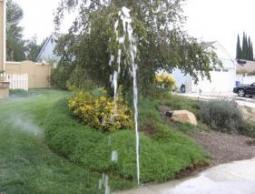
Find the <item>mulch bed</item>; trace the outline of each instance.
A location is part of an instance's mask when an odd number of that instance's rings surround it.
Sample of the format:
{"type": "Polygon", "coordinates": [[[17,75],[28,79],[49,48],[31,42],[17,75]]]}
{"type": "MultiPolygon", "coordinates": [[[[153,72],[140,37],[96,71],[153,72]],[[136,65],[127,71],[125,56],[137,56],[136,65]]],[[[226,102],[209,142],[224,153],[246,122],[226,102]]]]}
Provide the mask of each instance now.
{"type": "Polygon", "coordinates": [[[231,162],[234,161],[255,158],[255,144],[250,142],[254,142],[254,139],[240,135],[234,134],[227,134],[219,132],[214,131],[210,131],[206,132],[205,131],[201,132],[195,132],[192,136],[197,142],[203,146],[205,150],[209,153],[212,158],[212,165],[214,165],[231,162]]]}

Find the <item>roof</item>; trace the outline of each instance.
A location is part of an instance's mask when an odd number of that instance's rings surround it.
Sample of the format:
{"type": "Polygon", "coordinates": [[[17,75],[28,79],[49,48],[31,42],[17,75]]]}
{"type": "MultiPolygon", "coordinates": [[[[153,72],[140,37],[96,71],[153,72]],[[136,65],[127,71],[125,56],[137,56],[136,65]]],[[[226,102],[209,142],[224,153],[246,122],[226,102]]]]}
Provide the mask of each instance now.
{"type": "Polygon", "coordinates": [[[36,61],[41,62],[45,62],[43,61],[49,62],[47,61],[52,60],[59,61],[59,56],[57,56],[54,52],[55,48],[57,43],[56,44],[56,39],[57,39],[55,35],[51,35],[45,42],[40,51],[36,59],[36,61]]]}
{"type": "Polygon", "coordinates": [[[52,35],[48,38],[47,39],[43,45],[36,59],[38,61],[41,57],[47,46],[50,42],[52,40],[53,36],[52,35]]]}
{"type": "Polygon", "coordinates": [[[241,60],[237,60],[237,74],[246,74],[244,73],[251,75],[255,75],[255,61],[241,60]]]}

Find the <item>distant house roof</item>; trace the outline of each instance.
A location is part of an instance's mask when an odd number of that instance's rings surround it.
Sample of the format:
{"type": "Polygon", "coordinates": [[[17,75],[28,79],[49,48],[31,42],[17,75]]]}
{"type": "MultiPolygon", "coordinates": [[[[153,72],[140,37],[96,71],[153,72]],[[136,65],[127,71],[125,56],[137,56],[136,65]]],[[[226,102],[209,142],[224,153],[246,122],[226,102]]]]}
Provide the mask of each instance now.
{"type": "Polygon", "coordinates": [[[237,74],[244,74],[255,75],[255,61],[241,60],[237,60],[237,74]]]}
{"type": "Polygon", "coordinates": [[[51,35],[45,42],[40,51],[36,59],[37,62],[50,62],[48,61],[52,60],[56,62],[58,62],[60,59],[60,57],[55,54],[54,51],[57,44],[56,42],[56,38],[55,35],[51,35]]]}

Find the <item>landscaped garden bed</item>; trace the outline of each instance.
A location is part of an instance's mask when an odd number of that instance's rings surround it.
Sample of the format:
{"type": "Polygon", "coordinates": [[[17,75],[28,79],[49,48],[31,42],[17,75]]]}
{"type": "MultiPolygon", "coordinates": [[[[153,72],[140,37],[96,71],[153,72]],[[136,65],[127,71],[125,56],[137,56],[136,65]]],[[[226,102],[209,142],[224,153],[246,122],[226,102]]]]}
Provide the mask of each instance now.
{"type": "MultiPolygon", "coordinates": [[[[118,130],[112,133],[103,131],[89,126],[78,120],[70,113],[67,103],[67,98],[56,103],[47,117],[47,123],[45,123],[46,133],[46,140],[52,150],[72,162],[93,172],[109,174],[112,177],[118,177],[120,180],[134,183],[136,179],[135,134],[133,128],[118,130]],[[118,161],[111,161],[112,150],[118,152],[118,161]]],[[[160,104],[160,100],[154,100],[147,98],[143,98],[140,105],[141,121],[141,135],[140,139],[141,143],[140,148],[141,172],[141,182],[145,183],[152,182],[161,182],[173,179],[182,171],[190,167],[208,165],[209,159],[207,155],[200,146],[193,141],[190,137],[170,126],[161,117],[159,109],[160,104]],[[147,126],[155,127],[155,131],[149,135],[146,131],[147,126]]],[[[120,189],[116,185],[112,185],[114,189],[120,189]]]]}
{"type": "MultiPolygon", "coordinates": [[[[98,184],[103,174],[109,174],[111,190],[121,190],[136,187],[135,174],[135,138],[133,129],[125,129],[114,132],[105,132],[89,127],[73,116],[68,108],[67,99],[71,96],[71,92],[66,92],[50,90],[31,91],[34,95],[23,98],[0,101],[0,134],[1,166],[0,191],[7,193],[19,193],[23,194],[30,193],[100,193],[98,184]],[[118,160],[112,161],[112,150],[118,151],[118,160]]],[[[240,159],[255,157],[254,148],[249,143],[252,139],[238,135],[224,134],[220,132],[213,132],[205,125],[200,122],[197,127],[184,124],[170,122],[162,118],[159,107],[163,105],[176,109],[186,109],[193,112],[199,112],[198,102],[189,99],[172,96],[141,97],[140,109],[141,151],[141,176],[143,183],[158,182],[163,182],[183,176],[187,176],[202,165],[215,164],[240,159]],[[240,149],[234,150],[236,142],[240,149]],[[204,149],[210,154],[210,159],[204,149]]]]}

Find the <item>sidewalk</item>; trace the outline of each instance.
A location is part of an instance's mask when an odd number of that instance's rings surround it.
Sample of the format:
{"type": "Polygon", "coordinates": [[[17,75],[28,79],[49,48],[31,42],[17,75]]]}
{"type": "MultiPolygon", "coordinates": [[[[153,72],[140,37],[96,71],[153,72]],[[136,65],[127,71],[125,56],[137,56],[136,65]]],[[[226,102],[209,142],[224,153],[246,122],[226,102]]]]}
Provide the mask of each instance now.
{"type": "Polygon", "coordinates": [[[146,186],[136,189],[128,191],[121,192],[117,194],[255,194],[255,159],[250,160],[239,161],[227,164],[220,165],[207,170],[199,175],[199,176],[181,181],[173,181],[165,184],[157,185],[150,185],[146,186]]]}

